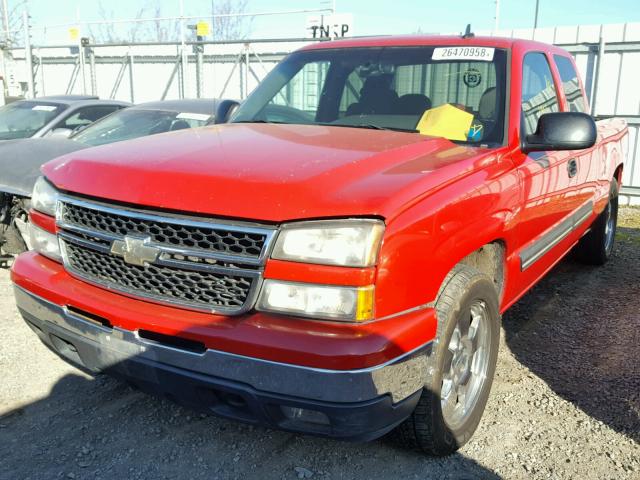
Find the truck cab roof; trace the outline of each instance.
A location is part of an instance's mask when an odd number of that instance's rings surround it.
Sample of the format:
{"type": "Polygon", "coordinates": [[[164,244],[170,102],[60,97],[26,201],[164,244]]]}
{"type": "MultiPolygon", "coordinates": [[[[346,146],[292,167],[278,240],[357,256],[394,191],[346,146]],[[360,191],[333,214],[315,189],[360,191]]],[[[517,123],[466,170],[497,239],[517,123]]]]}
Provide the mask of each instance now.
{"type": "Polygon", "coordinates": [[[465,38],[455,35],[442,36],[438,35],[396,35],[388,36],[358,37],[314,43],[299,49],[303,50],[352,48],[377,47],[424,46],[446,46],[450,45],[465,46],[486,46],[505,49],[512,49],[516,48],[524,50],[553,51],[567,55],[566,51],[552,45],[536,41],[514,38],[482,36],[474,36],[465,38]]]}

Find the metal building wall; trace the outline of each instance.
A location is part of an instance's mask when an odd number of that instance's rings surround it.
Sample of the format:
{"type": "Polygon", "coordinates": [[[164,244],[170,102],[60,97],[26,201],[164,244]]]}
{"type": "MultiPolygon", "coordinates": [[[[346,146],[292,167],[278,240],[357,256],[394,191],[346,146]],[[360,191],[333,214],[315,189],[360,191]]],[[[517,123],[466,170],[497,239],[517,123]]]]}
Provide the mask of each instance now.
{"type": "MultiPolygon", "coordinates": [[[[495,35],[530,39],[558,45],[568,50],[574,56],[592,106],[592,113],[599,119],[613,116],[626,118],[629,128],[629,150],[623,173],[622,203],[640,206],[640,87],[638,81],[640,74],[640,23],[626,23],[628,24],[584,25],[549,28],[508,30],[498,31],[495,35]],[[600,60],[599,52],[602,47],[604,53],[600,60]]],[[[479,32],[479,34],[489,34],[492,32],[479,32]]]]}

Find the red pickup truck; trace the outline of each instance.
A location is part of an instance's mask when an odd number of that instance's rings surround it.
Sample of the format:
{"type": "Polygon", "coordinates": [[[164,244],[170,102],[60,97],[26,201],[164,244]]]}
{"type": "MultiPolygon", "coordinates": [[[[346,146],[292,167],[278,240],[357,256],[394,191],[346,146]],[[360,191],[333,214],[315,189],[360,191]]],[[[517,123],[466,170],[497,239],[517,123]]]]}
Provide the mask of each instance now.
{"type": "Polygon", "coordinates": [[[588,263],[603,264],[612,253],[627,131],[623,120],[593,121],[572,57],[562,49],[536,42],[467,36],[459,37],[388,37],[336,41],[306,47],[285,58],[233,113],[229,124],[178,132],[70,153],[46,165],[33,193],[31,212],[33,252],[20,255],[11,269],[18,308],[37,336],[58,354],[89,369],[121,376],[141,388],[226,417],[299,432],[350,439],[370,440],[393,430],[404,443],[435,455],[450,454],[470,439],[485,408],[496,364],[501,315],[571,250],[588,263]]]}

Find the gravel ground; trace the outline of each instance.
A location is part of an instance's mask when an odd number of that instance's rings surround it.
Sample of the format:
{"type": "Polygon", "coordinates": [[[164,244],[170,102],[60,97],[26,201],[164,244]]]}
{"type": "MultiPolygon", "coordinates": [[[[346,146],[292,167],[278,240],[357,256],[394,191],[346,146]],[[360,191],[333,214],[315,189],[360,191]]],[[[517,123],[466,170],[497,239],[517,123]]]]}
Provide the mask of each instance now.
{"type": "Polygon", "coordinates": [[[640,479],[640,209],[623,209],[615,256],[605,268],[588,268],[567,259],[505,315],[497,375],[484,417],[472,441],[455,455],[445,459],[435,459],[400,450],[385,440],[363,444],[338,442],[253,427],[191,412],[164,400],[150,397],[105,376],[90,377],[59,359],[44,347],[24,324],[16,312],[7,271],[0,272],[0,479],[43,478],[149,478],[265,479],[438,478],[467,479],[515,478],[640,479]]]}

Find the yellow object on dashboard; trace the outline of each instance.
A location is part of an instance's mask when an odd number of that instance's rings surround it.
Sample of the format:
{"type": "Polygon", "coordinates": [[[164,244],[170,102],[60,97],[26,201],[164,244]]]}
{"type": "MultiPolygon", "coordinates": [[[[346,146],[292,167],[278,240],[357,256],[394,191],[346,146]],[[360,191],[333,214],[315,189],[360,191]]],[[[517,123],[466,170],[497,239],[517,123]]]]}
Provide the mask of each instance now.
{"type": "Polygon", "coordinates": [[[473,119],[473,115],[453,106],[450,104],[446,104],[427,110],[423,115],[416,127],[420,134],[438,137],[443,137],[452,140],[467,140],[473,119]]]}

